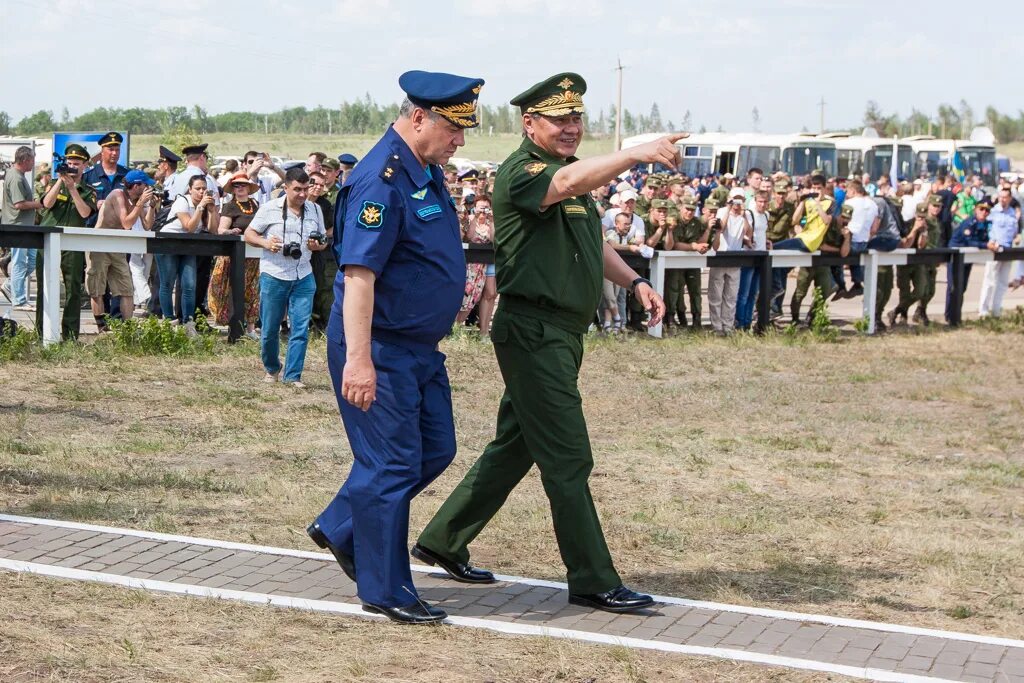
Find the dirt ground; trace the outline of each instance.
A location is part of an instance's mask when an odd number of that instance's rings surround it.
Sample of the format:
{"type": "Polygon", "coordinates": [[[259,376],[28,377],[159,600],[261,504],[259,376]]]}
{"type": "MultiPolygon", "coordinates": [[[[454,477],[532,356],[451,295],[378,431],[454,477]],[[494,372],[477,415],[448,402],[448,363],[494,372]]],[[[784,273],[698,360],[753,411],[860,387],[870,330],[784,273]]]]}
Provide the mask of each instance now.
{"type": "MultiPolygon", "coordinates": [[[[580,382],[596,460],[591,486],[616,563],[628,585],[660,594],[1024,638],[1024,449],[1021,332],[1019,324],[995,332],[981,327],[819,343],[806,336],[590,340],[580,382]]],[[[314,550],[303,529],[335,493],[352,462],[326,371],[324,343],[311,345],[302,391],[262,383],[256,346],[221,347],[213,358],[120,357],[93,349],[42,360],[8,363],[0,410],[0,509],[6,512],[314,550]]],[[[682,677],[694,680],[763,680],[774,671],[672,656],[443,629],[456,647],[436,647],[437,636],[352,620],[135,594],[115,589],[1,575],[0,606],[8,617],[0,627],[1,678],[37,674],[58,679],[185,679],[199,670],[209,679],[376,680],[384,670],[397,680],[429,680],[431,672],[458,672],[462,680],[665,680],[682,677]],[[337,632],[374,648],[330,647],[337,632]],[[331,655],[310,664],[307,643],[331,655]]],[[[491,347],[462,335],[444,343],[452,384],[460,454],[451,468],[413,503],[411,529],[416,535],[492,436],[501,385],[491,347]]],[[[545,497],[534,471],[472,547],[474,564],[503,573],[564,581],[545,497]]],[[[785,671],[784,680],[805,680],[785,671]]]]}

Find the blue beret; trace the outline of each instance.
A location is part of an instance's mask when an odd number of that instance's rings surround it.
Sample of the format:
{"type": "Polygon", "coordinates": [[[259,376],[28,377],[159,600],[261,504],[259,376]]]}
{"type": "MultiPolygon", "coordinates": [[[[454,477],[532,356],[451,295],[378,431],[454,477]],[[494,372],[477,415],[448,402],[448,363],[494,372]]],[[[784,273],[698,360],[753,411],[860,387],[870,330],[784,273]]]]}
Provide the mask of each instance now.
{"type": "Polygon", "coordinates": [[[353,155],[348,153],[343,153],[338,156],[338,161],[343,164],[355,165],[359,160],[353,155]]]}
{"type": "Polygon", "coordinates": [[[483,79],[464,77],[450,74],[419,71],[408,71],[400,76],[398,84],[412,102],[440,115],[453,124],[462,128],[472,128],[480,124],[477,118],[477,99],[484,83],[483,79]]]}

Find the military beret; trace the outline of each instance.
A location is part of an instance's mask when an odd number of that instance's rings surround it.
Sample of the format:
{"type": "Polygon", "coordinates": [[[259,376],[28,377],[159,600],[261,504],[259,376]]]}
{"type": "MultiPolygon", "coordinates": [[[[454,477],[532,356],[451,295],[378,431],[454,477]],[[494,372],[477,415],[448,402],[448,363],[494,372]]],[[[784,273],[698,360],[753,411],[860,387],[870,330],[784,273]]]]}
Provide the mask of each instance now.
{"type": "Polygon", "coordinates": [[[87,161],[90,159],[90,155],[84,146],[76,143],[71,143],[66,146],[64,152],[64,156],[69,159],[77,159],[87,161]]]}
{"type": "Polygon", "coordinates": [[[841,208],[841,216],[845,218],[851,218],[854,211],[852,206],[848,204],[844,203],[841,208]]]}
{"type": "Polygon", "coordinates": [[[485,82],[483,79],[463,77],[451,74],[420,71],[409,71],[402,74],[399,79],[399,86],[413,103],[439,115],[460,128],[472,128],[479,125],[477,114],[477,102],[480,91],[485,82]]]}
{"type": "Polygon", "coordinates": [[[98,143],[100,147],[119,145],[123,144],[123,137],[121,134],[112,131],[107,133],[100,139],[98,143]]]}
{"type": "Polygon", "coordinates": [[[164,146],[160,145],[159,148],[159,159],[167,161],[173,164],[176,164],[181,161],[181,157],[175,154],[170,150],[164,146]]]}
{"type": "Polygon", "coordinates": [[[208,147],[208,143],[203,143],[194,145],[187,146],[182,148],[182,154],[187,155],[185,156],[192,155],[201,154],[205,153],[208,147]]]}
{"type": "Polygon", "coordinates": [[[942,206],[943,200],[941,196],[933,194],[929,196],[928,200],[928,204],[932,206],[942,206]]]}
{"type": "Polygon", "coordinates": [[[667,210],[672,207],[672,202],[668,200],[664,199],[654,199],[651,204],[651,209],[662,209],[667,210]]]}
{"type": "Polygon", "coordinates": [[[338,156],[338,161],[342,164],[355,165],[359,160],[353,155],[349,153],[343,153],[338,156]]]}
{"type": "Polygon", "coordinates": [[[582,114],[585,110],[582,98],[587,88],[586,82],[579,74],[568,72],[554,75],[532,86],[512,99],[509,104],[519,107],[522,114],[539,114],[556,117],[574,113],[582,114]]]}
{"type": "Polygon", "coordinates": [[[336,159],[332,157],[326,157],[322,162],[322,166],[326,167],[332,170],[340,170],[340,162],[336,159]]]}

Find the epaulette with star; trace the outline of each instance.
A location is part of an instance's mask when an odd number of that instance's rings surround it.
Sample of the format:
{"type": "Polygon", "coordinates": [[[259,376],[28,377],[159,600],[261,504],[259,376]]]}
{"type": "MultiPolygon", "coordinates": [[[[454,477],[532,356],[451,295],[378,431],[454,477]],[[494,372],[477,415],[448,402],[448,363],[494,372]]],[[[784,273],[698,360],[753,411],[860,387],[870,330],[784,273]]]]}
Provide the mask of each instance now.
{"type": "Polygon", "coordinates": [[[393,177],[397,174],[401,167],[400,157],[396,154],[393,154],[388,156],[380,174],[379,177],[387,182],[392,182],[393,177]]]}

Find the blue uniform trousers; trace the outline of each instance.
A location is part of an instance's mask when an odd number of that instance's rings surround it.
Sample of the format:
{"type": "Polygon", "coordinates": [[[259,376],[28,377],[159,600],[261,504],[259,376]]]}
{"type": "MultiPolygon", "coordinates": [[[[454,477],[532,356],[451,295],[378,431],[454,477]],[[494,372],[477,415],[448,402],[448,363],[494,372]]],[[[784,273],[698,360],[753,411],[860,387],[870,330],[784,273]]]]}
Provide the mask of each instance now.
{"type": "Polygon", "coordinates": [[[357,573],[358,595],[363,602],[389,607],[408,605],[419,599],[412,581],[408,551],[409,502],[447,468],[455,456],[456,448],[450,386],[444,365],[445,355],[437,351],[417,351],[375,340],[371,342],[371,356],[377,375],[376,401],[366,413],[346,401],[340,393],[347,347],[331,340],[328,344],[329,369],[354,460],[348,479],[317,521],[330,542],[354,557],[357,573]]]}

